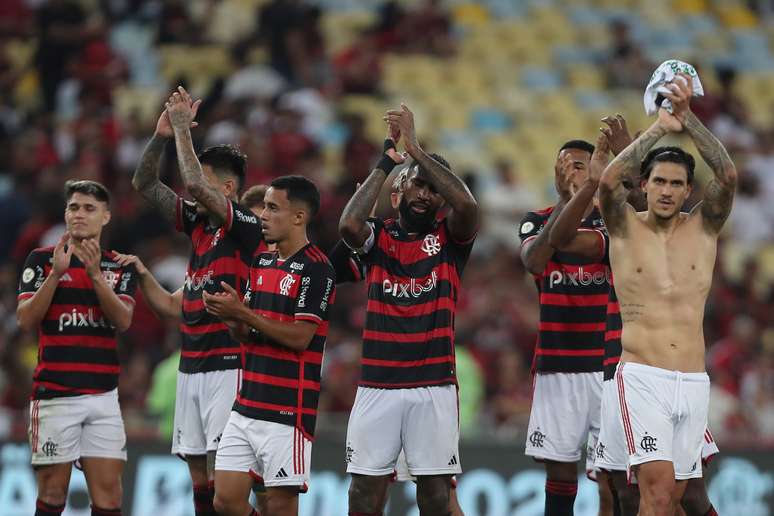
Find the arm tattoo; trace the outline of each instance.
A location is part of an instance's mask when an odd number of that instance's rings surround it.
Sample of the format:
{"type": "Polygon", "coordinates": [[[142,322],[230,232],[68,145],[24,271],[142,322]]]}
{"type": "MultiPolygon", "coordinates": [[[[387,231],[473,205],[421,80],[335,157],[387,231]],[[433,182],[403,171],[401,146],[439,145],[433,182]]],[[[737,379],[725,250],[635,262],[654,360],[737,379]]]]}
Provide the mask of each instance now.
{"type": "Polygon", "coordinates": [[[175,131],[175,140],[179,167],[183,182],[188,192],[200,203],[206,208],[210,216],[223,223],[228,217],[229,202],[223,194],[208,184],[202,170],[201,165],[194,150],[190,130],[175,131]]]}
{"type": "Polygon", "coordinates": [[[471,237],[478,227],[478,220],[479,212],[477,203],[464,181],[442,164],[420,149],[412,155],[429,177],[430,182],[453,210],[450,219],[450,228],[455,233],[454,237],[465,240],[471,237]]]}
{"type": "Polygon", "coordinates": [[[166,142],[164,138],[154,135],[147,145],[135,170],[132,182],[135,189],[140,192],[143,197],[162,213],[167,220],[174,221],[176,217],[178,195],[159,180],[159,162],[166,142]]]}
{"type": "Polygon", "coordinates": [[[706,187],[703,201],[701,205],[701,210],[704,221],[708,228],[716,233],[720,231],[731,210],[736,184],[737,175],[735,166],[723,145],[701,122],[693,113],[689,112],[686,116],[684,126],[694,142],[702,157],[713,172],[714,177],[706,187]]]}
{"type": "Polygon", "coordinates": [[[361,247],[369,235],[363,234],[368,218],[381,190],[387,174],[380,169],[374,169],[350,199],[343,210],[340,219],[340,231],[346,242],[354,247],[361,247]],[[364,241],[355,241],[362,237],[364,241]]]}
{"type": "Polygon", "coordinates": [[[658,123],[654,123],[651,127],[638,137],[611,162],[605,170],[600,185],[600,205],[607,229],[611,235],[625,236],[626,232],[625,220],[627,191],[624,185],[624,181],[632,182],[634,177],[637,177],[643,159],[647,153],[666,132],[658,123]]]}

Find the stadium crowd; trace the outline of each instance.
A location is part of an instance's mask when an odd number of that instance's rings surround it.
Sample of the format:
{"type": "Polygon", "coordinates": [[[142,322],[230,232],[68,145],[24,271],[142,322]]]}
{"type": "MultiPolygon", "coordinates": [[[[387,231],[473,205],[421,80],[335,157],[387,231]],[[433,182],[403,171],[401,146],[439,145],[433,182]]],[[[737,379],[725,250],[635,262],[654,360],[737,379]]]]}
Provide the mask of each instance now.
{"type": "MultiPolygon", "coordinates": [[[[324,27],[326,11],[310,2],[274,0],[266,2],[150,1],[5,0],[0,7],[0,393],[0,438],[23,438],[37,347],[36,335],[19,331],[15,322],[16,288],[23,260],[33,248],[55,244],[63,231],[62,184],[71,177],[102,181],[113,192],[112,218],[103,247],[139,255],[165,287],[173,291],[182,283],[189,251],[187,243],[131,189],[131,175],[156,120],[140,108],[150,103],[151,115],[161,109],[162,95],[152,102],[127,102],[126,89],[159,91],[181,82],[203,99],[194,136],[198,148],[218,143],[237,143],[249,158],[247,185],[263,183],[288,172],[313,178],[321,192],[323,204],[312,237],[325,250],[338,240],[337,221],[356,184],[366,177],[381,150],[364,113],[347,108],[350,95],[367,95],[388,104],[382,81],[383,61],[390,55],[430,55],[439,60],[453,60],[464,34],[456,29],[454,13],[437,0],[422,0],[410,8],[388,1],[347,46],[331,50],[324,27]],[[202,74],[189,74],[190,54],[202,53],[202,74]],[[245,6],[255,6],[254,15],[240,16],[245,6]]],[[[721,445],[746,442],[774,446],[774,285],[772,281],[774,228],[774,127],[761,127],[751,122],[751,111],[772,106],[750,106],[733,92],[737,76],[733,68],[700,67],[701,74],[718,76],[694,110],[728,147],[742,171],[739,192],[722,243],[705,321],[708,370],[713,381],[709,424],[721,445]]],[[[553,173],[550,162],[542,172],[542,189],[524,179],[524,171],[507,159],[486,159],[477,167],[452,167],[465,178],[485,212],[485,220],[465,274],[456,336],[463,439],[496,435],[504,439],[521,439],[529,416],[532,384],[530,370],[537,326],[536,291],[518,256],[517,222],[526,211],[549,205],[553,173]]],[[[139,298],[132,327],[119,340],[123,365],[119,393],[129,436],[162,434],[175,404],[168,399],[179,340],[176,324],[159,322],[139,298]]],[[[321,425],[342,428],[355,396],[365,298],[363,285],[342,286],[332,313],[320,403],[321,425]]],[[[653,69],[627,33],[625,22],[611,23],[610,49],[618,72],[609,73],[609,87],[641,90],[647,78],[621,73],[619,69],[653,69]]],[[[172,144],[166,153],[161,180],[182,191],[172,144]]],[[[593,141],[594,133],[576,136],[593,141]]]]}

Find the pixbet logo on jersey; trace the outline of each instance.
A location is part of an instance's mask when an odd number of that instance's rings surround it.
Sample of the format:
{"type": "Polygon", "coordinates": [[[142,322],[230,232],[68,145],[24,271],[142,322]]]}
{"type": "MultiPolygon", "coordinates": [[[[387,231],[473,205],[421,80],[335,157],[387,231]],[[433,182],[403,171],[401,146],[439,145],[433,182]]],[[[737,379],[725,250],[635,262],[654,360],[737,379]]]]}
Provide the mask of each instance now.
{"type": "Polygon", "coordinates": [[[395,297],[399,298],[420,297],[423,293],[432,291],[437,285],[437,272],[433,270],[430,277],[423,281],[412,278],[407,282],[393,282],[388,279],[383,280],[383,290],[385,294],[390,294],[395,297]]]}
{"type": "Polygon", "coordinates": [[[603,271],[589,272],[584,270],[582,266],[576,272],[565,270],[566,271],[554,270],[549,275],[549,289],[557,285],[578,286],[588,286],[593,284],[600,285],[610,281],[608,270],[603,271]]]}
{"type": "Polygon", "coordinates": [[[71,327],[114,328],[103,316],[96,320],[93,310],[90,307],[86,313],[80,312],[74,309],[70,312],[62,313],[59,317],[59,331],[61,332],[66,327],[71,327]]]}

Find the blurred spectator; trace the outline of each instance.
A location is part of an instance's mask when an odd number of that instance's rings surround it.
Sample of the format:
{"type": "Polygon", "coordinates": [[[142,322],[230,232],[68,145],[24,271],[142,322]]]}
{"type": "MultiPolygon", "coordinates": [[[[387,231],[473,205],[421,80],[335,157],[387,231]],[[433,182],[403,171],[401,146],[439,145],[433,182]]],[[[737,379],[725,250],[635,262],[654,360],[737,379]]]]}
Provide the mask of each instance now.
{"type": "Polygon", "coordinates": [[[774,214],[761,193],[758,177],[747,172],[739,175],[737,190],[732,211],[728,222],[729,228],[738,242],[752,252],[772,241],[774,237],[774,214]]]}
{"type": "Polygon", "coordinates": [[[416,53],[425,53],[440,56],[448,56],[454,53],[454,44],[451,34],[451,20],[449,14],[443,9],[441,0],[423,0],[419,7],[408,12],[402,23],[404,46],[405,51],[416,53]]]}
{"type": "Polygon", "coordinates": [[[762,353],[759,359],[755,360],[742,378],[741,390],[742,400],[754,424],[755,429],[759,435],[766,436],[771,440],[774,435],[774,327],[770,327],[762,335],[762,353]]]}
{"type": "Polygon", "coordinates": [[[605,62],[608,86],[615,88],[630,88],[644,91],[649,81],[651,75],[656,66],[643,54],[641,46],[632,39],[628,22],[617,18],[609,24],[609,31],[612,42],[609,55],[605,62]]]}
{"type": "Polygon", "coordinates": [[[729,393],[735,396],[739,394],[740,383],[743,375],[750,364],[756,350],[757,328],[755,321],[748,316],[740,315],[733,320],[730,335],[722,339],[713,345],[707,361],[714,384],[722,388],[729,393]]]}
{"type": "Polygon", "coordinates": [[[534,208],[536,194],[520,181],[518,173],[511,162],[500,159],[495,166],[495,179],[484,192],[480,203],[484,212],[484,231],[486,235],[500,243],[515,250],[520,248],[520,242],[518,238],[518,223],[525,213],[534,208]]]}
{"type": "Polygon", "coordinates": [[[344,165],[345,175],[343,179],[346,183],[345,188],[354,191],[355,183],[362,183],[370,173],[378,156],[381,152],[381,148],[374,144],[367,136],[365,130],[365,121],[361,115],[354,114],[344,117],[344,121],[349,133],[343,149],[342,158],[344,165]]]}
{"type": "Polygon", "coordinates": [[[36,58],[37,69],[41,84],[42,95],[44,108],[49,112],[54,109],[56,92],[60,83],[65,77],[65,68],[70,59],[79,53],[85,40],[91,32],[86,22],[86,14],[82,8],[80,2],[73,0],[50,0],[41,6],[37,12],[38,48],[36,58]]]}
{"type": "Polygon", "coordinates": [[[381,55],[379,50],[380,40],[380,35],[374,28],[363,31],[355,43],[337,56],[334,63],[339,77],[341,92],[347,94],[378,94],[380,90],[381,76],[382,72],[381,55]]]}

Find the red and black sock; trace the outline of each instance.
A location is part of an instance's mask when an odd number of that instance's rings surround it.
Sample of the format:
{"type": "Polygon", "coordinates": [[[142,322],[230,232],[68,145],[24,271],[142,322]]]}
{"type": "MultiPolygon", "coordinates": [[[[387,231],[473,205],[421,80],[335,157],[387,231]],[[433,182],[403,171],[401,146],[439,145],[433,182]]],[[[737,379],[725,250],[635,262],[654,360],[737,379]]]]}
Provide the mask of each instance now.
{"type": "Polygon", "coordinates": [[[573,508],[578,486],[577,482],[568,482],[554,481],[546,480],[546,487],[545,516],[573,516],[573,508]]]}
{"type": "Polygon", "coordinates": [[[214,482],[212,485],[208,484],[202,485],[194,485],[193,489],[194,507],[196,516],[217,516],[213,503],[214,497],[214,482]]]}
{"type": "Polygon", "coordinates": [[[65,504],[58,506],[51,505],[44,502],[39,499],[36,502],[36,511],[34,516],[60,516],[65,508],[65,504]]]}
{"type": "Polygon", "coordinates": [[[706,512],[704,516],[718,516],[718,514],[714,507],[715,506],[710,505],[710,507],[708,511],[706,512]]]}
{"type": "Polygon", "coordinates": [[[101,508],[94,506],[96,505],[91,505],[91,516],[121,516],[121,508],[107,509],[101,508]]]}

